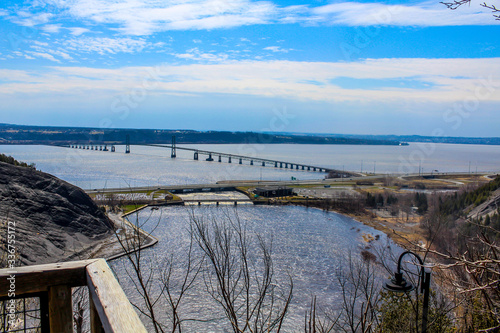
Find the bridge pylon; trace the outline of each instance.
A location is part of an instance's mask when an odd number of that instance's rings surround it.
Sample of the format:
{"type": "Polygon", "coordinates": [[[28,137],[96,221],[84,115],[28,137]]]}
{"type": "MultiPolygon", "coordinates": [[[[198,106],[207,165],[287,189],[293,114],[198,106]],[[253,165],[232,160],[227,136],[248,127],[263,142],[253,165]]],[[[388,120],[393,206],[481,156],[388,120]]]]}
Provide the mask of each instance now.
{"type": "Polygon", "coordinates": [[[130,153],[130,137],[128,133],[126,136],[126,148],[125,153],[128,154],[130,153]]]}
{"type": "Polygon", "coordinates": [[[172,136],[172,143],[171,154],[171,158],[176,158],[176,137],[174,136],[172,136]]]}

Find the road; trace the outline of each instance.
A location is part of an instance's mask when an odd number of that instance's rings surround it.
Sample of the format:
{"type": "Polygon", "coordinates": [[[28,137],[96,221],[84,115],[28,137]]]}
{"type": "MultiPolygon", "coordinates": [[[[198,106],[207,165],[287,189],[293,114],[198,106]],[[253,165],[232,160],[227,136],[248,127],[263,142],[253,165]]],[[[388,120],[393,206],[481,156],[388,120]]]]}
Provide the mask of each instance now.
{"type": "MultiPolygon", "coordinates": [[[[374,175],[366,175],[358,177],[328,179],[308,180],[286,181],[249,181],[233,182],[229,181],[219,182],[215,184],[197,184],[175,185],[144,186],[142,187],[118,188],[111,188],[87,190],[85,191],[89,194],[125,192],[132,192],[151,191],[164,190],[168,191],[186,189],[219,189],[239,187],[252,187],[275,186],[285,186],[292,187],[300,185],[325,185],[346,182],[361,181],[373,181],[380,180],[388,176],[387,174],[376,174],[374,175]]],[[[438,176],[443,174],[418,174],[417,173],[404,175],[404,178],[423,176],[438,176]]],[[[462,175],[465,173],[446,173],[446,175],[462,175]]]]}

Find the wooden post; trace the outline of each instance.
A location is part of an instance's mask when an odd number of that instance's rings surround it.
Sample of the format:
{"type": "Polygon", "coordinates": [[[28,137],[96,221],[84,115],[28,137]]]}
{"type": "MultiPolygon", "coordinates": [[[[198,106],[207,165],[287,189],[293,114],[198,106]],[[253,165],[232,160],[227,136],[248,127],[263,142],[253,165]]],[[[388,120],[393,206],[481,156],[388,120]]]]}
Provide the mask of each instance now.
{"type": "Polygon", "coordinates": [[[40,320],[41,332],[44,333],[50,333],[49,309],[48,304],[49,303],[48,298],[48,293],[46,292],[42,292],[44,293],[41,293],[39,298],[40,306],[40,320]]]}
{"type": "Polygon", "coordinates": [[[90,332],[93,333],[105,333],[104,329],[95,305],[93,300],[90,296],[89,298],[90,314],[90,332]]]}
{"type": "Polygon", "coordinates": [[[106,333],[123,333],[127,332],[140,333],[148,333],[139,318],[139,317],[128,300],[105,260],[101,259],[87,266],[87,283],[90,292],[90,296],[94,303],[97,312],[106,333]]]}
{"type": "Polygon", "coordinates": [[[54,333],[73,333],[73,318],[72,297],[71,288],[67,285],[61,285],[57,286],[49,287],[49,313],[50,331],[54,333]]]}

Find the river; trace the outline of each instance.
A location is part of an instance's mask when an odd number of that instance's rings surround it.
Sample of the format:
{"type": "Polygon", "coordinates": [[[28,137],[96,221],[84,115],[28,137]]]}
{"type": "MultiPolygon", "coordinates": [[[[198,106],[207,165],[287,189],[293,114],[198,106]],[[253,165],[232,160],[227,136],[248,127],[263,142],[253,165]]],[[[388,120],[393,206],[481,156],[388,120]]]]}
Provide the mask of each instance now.
{"type": "MultiPolygon", "coordinates": [[[[193,161],[193,152],[178,150],[176,159],[170,159],[170,149],[142,146],[132,146],[130,154],[124,154],[124,146],[118,146],[116,153],[45,146],[15,146],[5,145],[0,147],[0,152],[29,163],[35,163],[38,169],[49,173],[85,189],[167,185],[180,185],[202,183],[212,183],[222,180],[289,180],[293,177],[299,180],[319,179],[325,177],[322,173],[285,169],[276,169],[270,166],[266,167],[243,165],[204,161],[201,155],[199,161],[193,161]]],[[[408,146],[321,145],[274,144],[264,145],[182,145],[187,147],[266,158],[346,170],[383,173],[417,173],[420,166],[422,172],[484,172],[498,172],[500,168],[500,146],[413,143],[408,146]]]]}
{"type": "MultiPolygon", "coordinates": [[[[340,289],[336,277],[336,272],[345,270],[345,263],[351,253],[355,261],[359,259],[361,250],[368,246],[391,246],[396,252],[401,251],[385,235],[350,218],[334,213],[300,207],[290,207],[239,205],[236,209],[229,207],[168,207],[153,211],[146,209],[139,214],[138,219],[145,230],[151,229],[153,223],[159,223],[157,228],[151,233],[161,241],[157,245],[144,251],[143,256],[146,263],[153,263],[159,272],[163,261],[171,255],[183,257],[188,243],[189,214],[222,220],[228,216],[238,216],[247,227],[251,235],[259,234],[269,241],[273,239],[274,266],[277,279],[285,284],[287,274],[291,274],[294,282],[294,296],[286,324],[286,332],[300,331],[304,315],[312,296],[317,296],[320,306],[339,306],[340,289]],[[370,235],[379,239],[368,245],[362,235],[370,235]]],[[[0,152],[29,163],[35,163],[38,169],[86,189],[139,186],[180,185],[244,179],[260,180],[321,179],[325,174],[295,170],[193,160],[192,152],[179,150],[177,159],[171,159],[169,150],[164,148],[132,146],[132,154],[124,154],[124,146],[119,146],[116,153],[45,146],[0,146],[0,152]]],[[[410,144],[406,146],[284,145],[195,145],[201,149],[240,154],[347,170],[388,173],[400,172],[417,172],[419,165],[427,172],[434,170],[447,172],[499,171],[500,166],[500,146],[410,144]]],[[[199,319],[208,319],[213,317],[212,309],[216,306],[204,292],[204,284],[198,284],[188,295],[183,314],[184,318],[199,319]]],[[[131,281],[126,272],[128,265],[123,258],[111,263],[123,287],[132,300],[138,301],[131,281]]],[[[223,332],[224,320],[203,322],[188,321],[185,331],[193,332],[223,332]]]]}
{"type": "MultiPolygon", "coordinates": [[[[313,295],[317,297],[318,307],[338,310],[341,300],[341,289],[337,279],[339,273],[345,273],[349,260],[359,261],[361,251],[367,248],[371,251],[390,245],[395,252],[401,252],[383,233],[343,215],[310,208],[290,206],[285,207],[241,205],[236,208],[232,206],[213,206],[189,207],[176,206],[166,207],[159,210],[144,209],[138,216],[129,217],[132,223],[138,220],[144,230],[150,231],[160,241],[157,245],[144,251],[142,255],[146,263],[152,263],[155,268],[155,274],[159,274],[161,267],[166,267],[165,261],[173,256],[178,273],[179,267],[187,267],[182,258],[187,251],[190,239],[188,229],[191,214],[197,218],[222,221],[230,217],[234,222],[238,218],[246,227],[249,239],[255,239],[256,234],[262,236],[268,243],[272,242],[273,262],[276,280],[280,288],[286,289],[288,285],[288,274],[293,278],[293,297],[283,332],[301,332],[305,313],[309,306],[313,295]],[[369,235],[375,239],[369,244],[362,238],[369,235]]],[[[230,332],[226,319],[212,320],[222,314],[222,309],[206,292],[204,281],[200,274],[198,282],[187,295],[181,310],[183,319],[203,320],[205,322],[187,321],[183,329],[188,332],[230,332]]],[[[112,266],[127,294],[132,300],[140,302],[140,298],[135,291],[134,286],[128,282],[127,269],[130,273],[130,266],[125,258],[113,261],[112,266]]],[[[249,242],[252,253],[259,253],[254,242],[249,242]]],[[[163,321],[167,315],[166,311],[158,311],[163,321]]],[[[159,288],[157,284],[153,290],[153,294],[158,293],[159,288]]],[[[167,309],[165,305],[158,309],[167,309]]]]}

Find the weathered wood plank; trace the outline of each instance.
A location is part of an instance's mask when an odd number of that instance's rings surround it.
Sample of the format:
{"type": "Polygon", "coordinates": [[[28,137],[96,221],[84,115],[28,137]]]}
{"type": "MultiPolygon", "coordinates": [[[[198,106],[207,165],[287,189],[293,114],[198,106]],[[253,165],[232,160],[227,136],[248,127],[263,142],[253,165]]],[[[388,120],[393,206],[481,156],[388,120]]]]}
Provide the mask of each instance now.
{"type": "Polygon", "coordinates": [[[93,333],[103,333],[105,332],[100,319],[95,305],[92,299],[92,297],[91,296],[89,300],[90,312],[90,332],[93,333]]]}
{"type": "Polygon", "coordinates": [[[104,259],[101,259],[87,266],[87,282],[90,294],[100,318],[104,329],[106,333],[147,333],[145,328],[112,272],[104,259]]]}
{"type": "Polygon", "coordinates": [[[72,296],[71,287],[64,285],[59,286],[53,286],[49,288],[48,298],[49,304],[49,312],[50,332],[59,333],[73,333],[73,317],[72,296]]]}
{"type": "Polygon", "coordinates": [[[7,297],[9,292],[11,282],[8,278],[15,275],[15,291],[16,295],[26,294],[30,293],[47,292],[51,286],[64,285],[71,287],[86,285],[86,266],[96,261],[96,259],[88,260],[39,265],[18,267],[13,269],[6,268],[0,270],[0,297],[7,297]]]}

